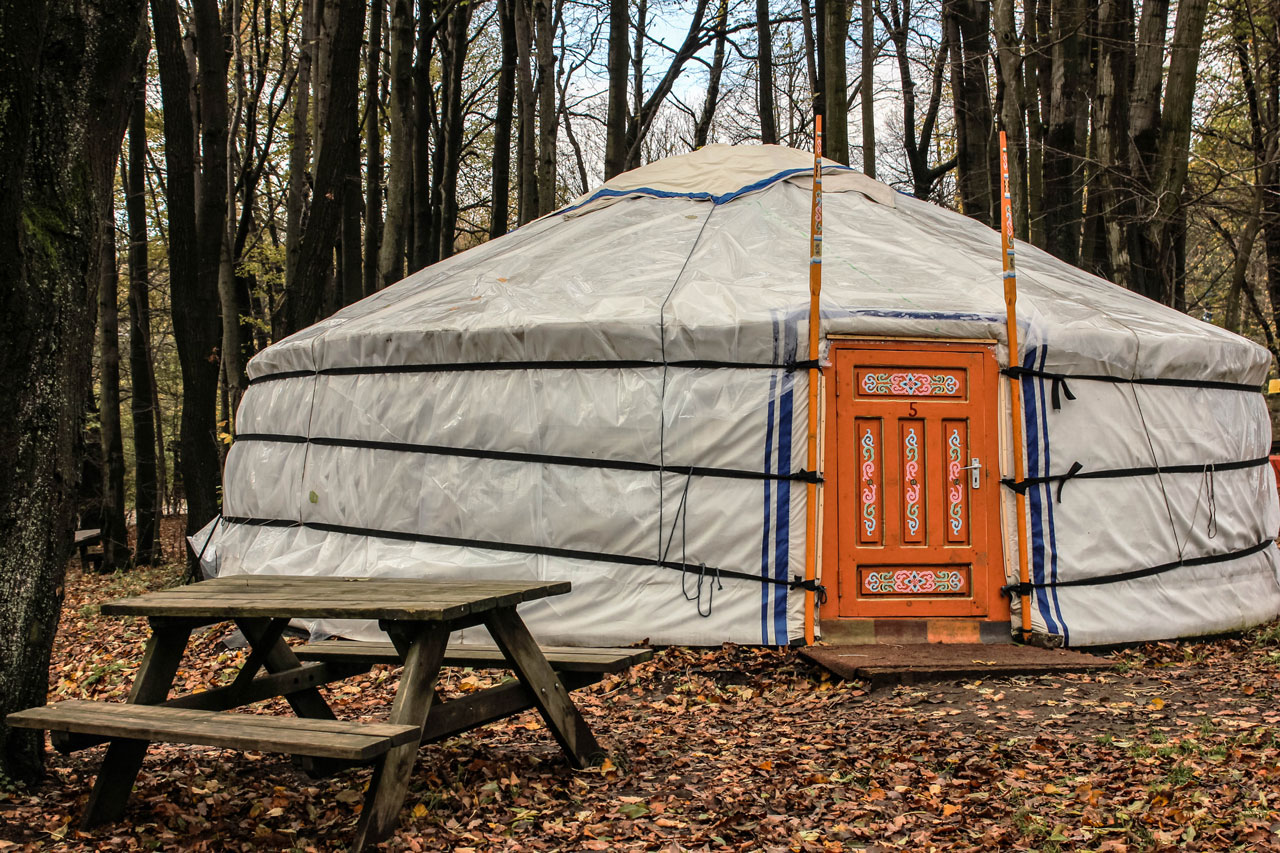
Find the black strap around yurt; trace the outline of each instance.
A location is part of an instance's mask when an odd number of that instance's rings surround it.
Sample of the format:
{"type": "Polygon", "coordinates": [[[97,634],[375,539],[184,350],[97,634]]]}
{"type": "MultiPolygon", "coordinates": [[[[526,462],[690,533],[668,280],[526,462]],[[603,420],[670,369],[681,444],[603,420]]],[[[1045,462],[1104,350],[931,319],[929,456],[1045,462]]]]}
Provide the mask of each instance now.
{"type": "Polygon", "coordinates": [[[1051,400],[1054,410],[1061,410],[1062,397],[1072,401],[1076,398],[1067,381],[1093,381],[1120,384],[1193,388],[1236,391],[1262,394],[1262,387],[1258,385],[1212,380],[1147,377],[1136,377],[1132,378],[1097,374],[1071,374],[1054,372],[1019,366],[1011,366],[1002,369],[1002,374],[1012,378],[1033,377],[1051,380],[1051,400]]]}
{"type": "Polygon", "coordinates": [[[1233,552],[1181,559],[1155,566],[1121,573],[1085,578],[1043,582],[1032,582],[1008,584],[1000,588],[1003,593],[1018,596],[1024,596],[1040,589],[1105,585],[1140,579],[1162,574],[1179,568],[1209,565],[1241,559],[1261,552],[1274,545],[1274,540],[1268,538],[1250,547],[1233,552]]]}
{"type": "Polygon", "coordinates": [[[786,474],[776,474],[751,470],[700,466],[664,466],[658,463],[624,460],[616,460],[525,452],[505,451],[437,445],[330,437],[311,437],[285,434],[245,433],[236,436],[236,442],[257,442],[303,444],[331,447],[366,449],[504,461],[527,462],[599,469],[678,474],[689,476],[752,480],[785,480],[808,483],[822,481],[814,472],[802,470],[786,474]]]}
{"type": "Polygon", "coordinates": [[[821,600],[825,600],[825,589],[815,580],[806,580],[799,578],[783,579],[672,560],[656,560],[646,557],[605,552],[506,542],[344,525],[322,522],[306,522],[284,519],[270,519],[223,515],[221,519],[223,523],[276,528],[302,528],[326,532],[457,547],[469,547],[495,551],[647,567],[658,567],[717,579],[726,578],[782,586],[816,592],[821,600]]]}
{"type": "Polygon", "coordinates": [[[1064,473],[1024,478],[1020,480],[1001,478],[1001,484],[1022,495],[1035,486],[1057,482],[1056,502],[1061,503],[1063,486],[1071,479],[1104,479],[1152,476],[1167,474],[1206,474],[1259,467],[1269,464],[1269,457],[1264,456],[1253,459],[1229,462],[1159,466],[1142,466],[1126,468],[1085,470],[1081,462],[1073,462],[1068,471],[1064,473]]]}
{"type": "Polygon", "coordinates": [[[789,373],[802,370],[821,369],[821,364],[810,360],[798,360],[784,363],[705,360],[680,360],[667,362],[662,360],[534,360],[530,361],[511,361],[339,366],[309,370],[278,371],[251,378],[250,385],[286,379],[322,376],[384,375],[490,371],[543,370],[660,369],[665,367],[684,369],[722,369],[781,370],[789,373]]]}

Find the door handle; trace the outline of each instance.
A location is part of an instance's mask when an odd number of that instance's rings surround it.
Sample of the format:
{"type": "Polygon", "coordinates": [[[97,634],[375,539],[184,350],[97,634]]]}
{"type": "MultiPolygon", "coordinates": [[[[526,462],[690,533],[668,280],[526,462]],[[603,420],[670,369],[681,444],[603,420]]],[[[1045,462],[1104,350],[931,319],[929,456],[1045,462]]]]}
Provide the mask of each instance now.
{"type": "Polygon", "coordinates": [[[964,471],[967,470],[971,472],[971,489],[979,489],[981,481],[980,477],[982,465],[979,458],[973,457],[969,466],[962,467],[958,470],[964,471]]]}

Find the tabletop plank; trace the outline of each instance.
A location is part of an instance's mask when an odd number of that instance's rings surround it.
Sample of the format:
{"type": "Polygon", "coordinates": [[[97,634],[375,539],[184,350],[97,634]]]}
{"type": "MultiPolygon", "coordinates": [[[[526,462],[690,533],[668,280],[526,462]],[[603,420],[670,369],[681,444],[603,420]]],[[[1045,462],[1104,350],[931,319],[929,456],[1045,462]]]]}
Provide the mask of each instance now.
{"type": "Polygon", "coordinates": [[[343,618],[434,621],[454,619],[570,591],[571,583],[550,581],[444,580],[413,578],[363,578],[267,575],[233,575],[102,604],[102,614],[194,618],[343,618]]]}

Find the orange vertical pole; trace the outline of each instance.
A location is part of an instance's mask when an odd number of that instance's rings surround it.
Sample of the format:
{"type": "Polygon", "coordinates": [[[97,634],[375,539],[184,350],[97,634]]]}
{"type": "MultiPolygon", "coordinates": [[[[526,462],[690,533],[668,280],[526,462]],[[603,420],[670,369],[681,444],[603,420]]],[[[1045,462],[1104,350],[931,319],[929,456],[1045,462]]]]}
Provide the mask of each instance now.
{"type": "MultiPolygon", "coordinates": [[[[809,352],[808,425],[808,470],[816,474],[818,466],[818,390],[820,373],[817,364],[819,356],[821,273],[822,269],[822,197],[821,186],[822,164],[822,116],[815,117],[814,167],[811,212],[811,257],[810,261],[809,352]]],[[[805,579],[812,582],[816,577],[817,518],[817,483],[811,479],[807,486],[807,527],[805,565],[805,579]]],[[[813,589],[807,589],[805,595],[805,643],[812,644],[815,639],[815,595],[813,589]]]]}
{"type": "MultiPolygon", "coordinates": [[[[1016,318],[1017,289],[1015,263],[1014,233],[1010,190],[1006,133],[1000,131],[1001,199],[1001,226],[1004,296],[1006,311],[1006,327],[1010,367],[1019,365],[1018,332],[1016,318]]],[[[1014,479],[1021,482],[1025,476],[1021,390],[1019,377],[1010,377],[1010,395],[1012,410],[1012,442],[1014,454],[1014,479]]],[[[1026,495],[1019,491],[1016,495],[1017,537],[1020,582],[1024,590],[1030,581],[1027,550],[1026,495]]],[[[1021,592],[1021,628],[1024,642],[1031,634],[1030,594],[1021,592]]]]}

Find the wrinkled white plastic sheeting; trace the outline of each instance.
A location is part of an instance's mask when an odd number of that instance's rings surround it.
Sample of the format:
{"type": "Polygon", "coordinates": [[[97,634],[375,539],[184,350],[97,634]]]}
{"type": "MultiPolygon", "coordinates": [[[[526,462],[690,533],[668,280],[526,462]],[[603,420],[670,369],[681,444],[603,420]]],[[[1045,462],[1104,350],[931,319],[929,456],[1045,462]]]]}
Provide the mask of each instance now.
{"type": "MultiPolygon", "coordinates": [[[[764,168],[798,175],[725,203],[640,197],[613,200],[584,215],[550,217],[431,267],[262,352],[250,365],[250,375],[364,365],[616,360],[786,363],[806,353],[809,200],[803,153],[779,149],[732,172],[739,186],[758,181],[764,168]]],[[[657,474],[329,447],[237,442],[227,462],[225,514],[336,523],[348,526],[655,557],[671,537],[674,559],[743,571],[796,576],[803,572],[805,488],[793,482],[781,504],[777,482],[692,478],[686,526],[676,514],[686,477],[657,474]]],[[[252,385],[239,413],[237,432],[367,439],[706,466],[777,470],[783,395],[789,390],[792,470],[802,468],[807,374],[780,370],[655,368],[496,370],[287,378],[252,385]]],[[[704,619],[679,591],[679,571],[402,542],[314,531],[224,525],[214,538],[220,571],[570,578],[574,594],[529,608],[535,632],[549,642],[782,642],[802,636],[801,595],[752,582],[725,579],[704,619]]],[[[826,194],[823,333],[994,339],[1006,364],[999,235],[970,219],[904,196],[882,205],[864,188],[826,194]]],[[[1071,482],[1056,503],[1056,484],[1033,490],[1028,508],[1036,579],[1098,577],[1248,547],[1275,534],[1280,515],[1268,468],[1071,482]],[[1208,482],[1216,495],[1215,529],[1208,527],[1208,482]]],[[[1130,293],[1019,243],[1019,318],[1024,352],[1048,372],[1262,383],[1270,361],[1263,348],[1130,293]]],[[[1064,472],[1077,460],[1087,469],[1238,461],[1266,454],[1270,428],[1261,396],[1235,391],[1070,382],[1077,398],[1052,411],[1047,380],[1027,379],[1029,475],[1064,472]]],[[[1033,625],[1077,645],[1201,633],[1252,624],[1280,612],[1275,548],[1248,558],[1099,586],[1061,587],[1036,598],[1033,625]]],[[[680,169],[720,188],[733,157],[689,154],[680,169]]],[[[1017,549],[1006,546],[1006,575],[1017,577],[1017,549]]],[[[645,167],[631,176],[638,186],[650,185],[645,167]]]]}

